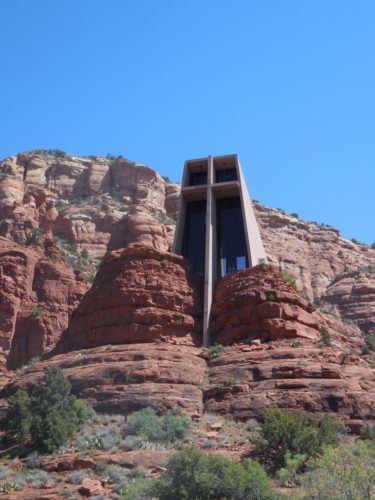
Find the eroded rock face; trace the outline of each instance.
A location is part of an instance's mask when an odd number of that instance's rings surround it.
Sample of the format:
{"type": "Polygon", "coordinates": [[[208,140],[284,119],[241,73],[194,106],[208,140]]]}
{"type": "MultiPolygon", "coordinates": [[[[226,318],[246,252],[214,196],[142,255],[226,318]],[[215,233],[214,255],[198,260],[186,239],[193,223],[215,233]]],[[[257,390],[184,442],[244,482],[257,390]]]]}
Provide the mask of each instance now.
{"type": "Polygon", "coordinates": [[[357,323],[363,331],[370,334],[375,334],[375,274],[360,272],[351,272],[339,276],[327,289],[322,299],[322,301],[336,306],[342,316],[357,323]]]}
{"type": "Polygon", "coordinates": [[[283,270],[288,271],[297,278],[298,285],[304,296],[312,300],[322,296],[335,278],[342,273],[345,268],[356,270],[364,266],[371,266],[375,268],[375,249],[354,243],[340,236],[339,231],[332,227],[304,221],[290,215],[279,209],[273,209],[254,202],[254,208],[269,262],[283,270]]]}
{"type": "Polygon", "coordinates": [[[1,369],[19,367],[30,359],[51,350],[68,324],[69,315],[79,302],[89,286],[79,274],[75,273],[66,263],[57,250],[53,241],[46,240],[43,248],[33,247],[21,247],[7,238],[0,238],[0,361],[1,369]]]}
{"type": "Polygon", "coordinates": [[[206,364],[200,356],[200,349],[187,346],[177,346],[166,343],[160,344],[151,344],[106,346],[55,356],[49,361],[38,363],[31,368],[17,381],[9,385],[2,394],[9,394],[18,388],[27,388],[35,385],[42,376],[46,367],[55,364],[61,367],[71,383],[73,392],[99,411],[111,413],[129,413],[145,407],[152,407],[159,412],[163,413],[173,408],[179,407],[183,413],[190,415],[201,414],[203,408],[202,389],[206,364]]]}
{"type": "Polygon", "coordinates": [[[59,153],[51,154],[46,151],[35,151],[17,155],[0,162],[0,234],[21,243],[25,243],[35,229],[41,228],[45,232],[58,236],[77,246],[78,250],[87,250],[93,259],[101,259],[107,251],[122,248],[130,242],[139,241],[153,246],[161,250],[168,250],[172,242],[174,221],[168,215],[175,216],[179,189],[177,185],[167,184],[153,169],[120,158],[112,159],[97,157],[78,157],[59,153]]]}
{"type": "Polygon", "coordinates": [[[260,345],[237,345],[226,348],[223,354],[209,362],[209,378],[211,386],[205,392],[205,411],[232,416],[239,419],[247,419],[252,418],[261,419],[267,406],[275,402],[279,407],[287,409],[302,409],[310,413],[317,414],[328,412],[335,414],[356,430],[365,422],[375,422],[375,383],[374,370],[357,355],[351,355],[336,347],[314,346],[308,340],[300,339],[298,343],[284,340],[270,342],[260,345]]]}
{"type": "Polygon", "coordinates": [[[230,344],[241,341],[250,341],[256,339],[266,340],[288,338],[306,338],[317,342],[320,338],[320,321],[318,315],[314,311],[314,307],[301,297],[292,286],[283,280],[275,268],[268,266],[256,266],[230,275],[219,281],[215,290],[214,303],[212,310],[214,340],[219,343],[230,344]]]}
{"type": "Polygon", "coordinates": [[[62,338],[58,348],[61,352],[107,344],[152,342],[156,339],[190,345],[200,345],[202,333],[202,316],[203,312],[202,281],[189,271],[186,261],[180,256],[166,252],[160,252],[146,245],[135,243],[124,249],[109,253],[103,262],[91,289],[84,298],[72,318],[69,328],[62,338]]]}

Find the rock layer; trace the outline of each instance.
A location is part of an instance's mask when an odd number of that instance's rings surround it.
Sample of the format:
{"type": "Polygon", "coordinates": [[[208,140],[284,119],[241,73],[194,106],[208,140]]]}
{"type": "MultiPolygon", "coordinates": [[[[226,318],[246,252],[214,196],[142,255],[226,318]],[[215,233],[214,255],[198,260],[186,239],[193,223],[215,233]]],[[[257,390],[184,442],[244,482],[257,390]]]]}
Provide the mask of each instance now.
{"type": "Polygon", "coordinates": [[[375,335],[375,274],[362,272],[349,272],[337,277],[327,289],[322,299],[323,302],[336,306],[342,316],[355,322],[366,333],[375,335]]]}
{"type": "Polygon", "coordinates": [[[54,347],[62,332],[67,326],[70,313],[78,304],[89,286],[78,273],[74,272],[66,263],[59,253],[53,241],[46,240],[43,247],[21,247],[7,238],[0,238],[0,346],[1,350],[0,361],[1,369],[18,367],[25,363],[31,358],[49,351],[54,347]]]}
{"type": "Polygon", "coordinates": [[[335,413],[356,431],[364,423],[375,422],[375,383],[374,370],[356,355],[348,355],[342,350],[335,347],[317,347],[302,338],[298,344],[285,341],[272,341],[263,345],[237,345],[226,348],[223,354],[209,362],[209,379],[211,386],[205,392],[205,411],[232,416],[239,419],[262,418],[265,408],[272,403],[276,403],[279,407],[287,409],[302,409],[310,413],[319,414],[326,412],[335,413]]]}
{"type": "Polygon", "coordinates": [[[301,297],[291,285],[284,281],[275,268],[268,266],[255,266],[229,275],[218,282],[215,292],[214,303],[212,310],[213,326],[213,337],[216,342],[226,344],[255,339],[268,340],[288,337],[293,338],[307,338],[314,341],[320,340],[320,321],[314,311],[314,307],[301,297]]]}
{"type": "Polygon", "coordinates": [[[109,253],[103,262],[91,289],[86,295],[73,315],[69,328],[62,338],[58,348],[59,352],[108,344],[152,342],[156,339],[190,345],[200,345],[202,333],[202,316],[203,310],[202,281],[189,270],[186,261],[180,256],[166,252],[160,252],[146,245],[135,243],[124,249],[109,253]]]}
{"type": "Polygon", "coordinates": [[[46,367],[56,364],[60,366],[72,384],[72,389],[75,394],[93,406],[96,410],[109,413],[127,413],[150,406],[162,413],[178,406],[183,413],[190,415],[199,414],[203,411],[202,388],[206,364],[200,356],[200,349],[186,346],[177,346],[164,343],[162,344],[141,344],[106,346],[58,355],[47,361],[35,364],[16,381],[11,383],[3,392],[3,396],[12,392],[18,388],[26,389],[38,383],[46,367]]]}

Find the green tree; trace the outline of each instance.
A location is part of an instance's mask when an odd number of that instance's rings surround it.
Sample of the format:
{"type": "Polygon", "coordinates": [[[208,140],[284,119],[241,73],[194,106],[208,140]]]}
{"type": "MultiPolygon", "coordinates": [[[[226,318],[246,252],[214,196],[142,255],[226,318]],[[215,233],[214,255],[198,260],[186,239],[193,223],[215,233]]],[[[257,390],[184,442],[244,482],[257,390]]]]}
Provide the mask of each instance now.
{"type": "Polygon", "coordinates": [[[372,494],[375,486],[375,450],[374,446],[367,442],[359,441],[348,446],[342,446],[337,448],[329,447],[325,448],[322,455],[309,463],[307,472],[301,477],[301,483],[305,491],[304,499],[309,500],[328,500],[335,499],[358,500],[369,500],[373,498],[372,494]]]}
{"type": "Polygon", "coordinates": [[[329,416],[325,416],[320,422],[314,419],[309,419],[308,415],[303,412],[289,413],[281,411],[276,405],[272,404],[266,409],[264,422],[261,426],[261,435],[258,445],[258,451],[263,455],[265,463],[274,470],[276,470],[286,465],[286,457],[289,451],[289,456],[304,455],[308,459],[316,455],[324,444],[336,444],[339,440],[340,433],[344,431],[344,427],[341,423],[334,420],[329,416]]]}
{"type": "Polygon", "coordinates": [[[9,399],[9,406],[6,419],[7,436],[16,442],[22,442],[27,436],[31,441],[33,448],[48,452],[52,452],[66,443],[68,437],[74,434],[81,423],[88,418],[88,408],[71,394],[71,385],[58,366],[47,367],[42,381],[29,395],[24,391],[19,390],[16,394],[9,399]]]}
{"type": "Polygon", "coordinates": [[[150,488],[150,497],[154,496],[161,500],[212,500],[222,499],[243,500],[247,499],[258,500],[270,500],[277,497],[264,469],[257,463],[247,459],[244,463],[233,462],[221,456],[215,455],[208,455],[193,449],[186,449],[173,455],[167,463],[167,472],[160,477],[150,488]]]}
{"type": "Polygon", "coordinates": [[[7,418],[5,424],[5,429],[9,438],[16,442],[21,442],[27,440],[30,434],[30,428],[32,419],[31,408],[30,410],[31,403],[30,399],[26,391],[22,390],[18,390],[15,394],[8,399],[8,403],[7,418]]]}

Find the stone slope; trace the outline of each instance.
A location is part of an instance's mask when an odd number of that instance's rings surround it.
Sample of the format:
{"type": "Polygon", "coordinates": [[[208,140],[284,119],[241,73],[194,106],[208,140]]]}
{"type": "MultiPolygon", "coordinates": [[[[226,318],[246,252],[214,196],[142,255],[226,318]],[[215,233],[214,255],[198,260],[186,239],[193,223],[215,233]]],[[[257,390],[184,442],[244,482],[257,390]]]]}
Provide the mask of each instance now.
{"type": "Polygon", "coordinates": [[[287,409],[302,409],[313,414],[334,413],[349,425],[355,431],[362,426],[364,421],[375,422],[375,380],[374,371],[365,360],[356,355],[346,356],[342,348],[311,345],[305,339],[300,339],[298,343],[279,340],[256,346],[239,345],[228,347],[222,355],[209,362],[209,378],[211,386],[205,393],[205,411],[233,416],[238,419],[261,419],[265,409],[270,403],[276,403],[279,407],[287,409]]]}
{"type": "Polygon", "coordinates": [[[37,363],[20,375],[19,379],[8,384],[0,395],[4,397],[18,388],[26,389],[38,383],[46,366],[57,364],[62,368],[72,385],[72,391],[91,405],[98,411],[125,414],[150,406],[163,413],[173,408],[179,407],[183,413],[190,415],[201,414],[203,409],[202,387],[206,365],[205,361],[200,357],[200,349],[188,346],[176,346],[172,344],[135,344],[128,345],[110,345],[57,355],[47,361],[37,363]]]}

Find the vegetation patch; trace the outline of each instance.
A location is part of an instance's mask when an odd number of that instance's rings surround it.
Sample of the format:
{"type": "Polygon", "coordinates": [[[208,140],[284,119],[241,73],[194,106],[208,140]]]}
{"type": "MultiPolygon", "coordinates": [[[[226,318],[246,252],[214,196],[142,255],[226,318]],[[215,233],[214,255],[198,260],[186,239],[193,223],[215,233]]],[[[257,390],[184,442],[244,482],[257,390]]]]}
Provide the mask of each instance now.
{"type": "Polygon", "coordinates": [[[208,348],[208,352],[209,352],[211,358],[215,358],[218,357],[222,355],[225,349],[225,348],[222,344],[216,343],[214,344],[208,348]]]}
{"type": "Polygon", "coordinates": [[[135,436],[153,442],[160,442],[171,443],[184,437],[191,425],[191,419],[183,416],[177,411],[172,411],[167,413],[163,416],[159,417],[152,408],[147,408],[134,413],[127,418],[126,431],[127,435],[135,436]]]}
{"type": "Polygon", "coordinates": [[[298,292],[299,292],[299,290],[295,276],[286,271],[285,270],[282,274],[283,279],[288,283],[298,292]]]}
{"type": "Polygon", "coordinates": [[[287,459],[299,455],[304,457],[300,465],[304,464],[306,460],[317,455],[324,445],[328,445],[337,444],[340,439],[340,434],[344,432],[344,426],[338,421],[327,415],[320,421],[314,419],[310,419],[306,413],[302,412],[290,413],[284,412],[273,404],[266,409],[264,423],[261,424],[260,437],[257,443],[257,451],[262,458],[265,465],[273,471],[275,471],[287,465],[287,459]]]}
{"type": "Polygon", "coordinates": [[[322,341],[324,345],[329,346],[333,345],[332,344],[332,340],[328,328],[324,326],[322,326],[320,330],[321,338],[322,341]]]}
{"type": "Polygon", "coordinates": [[[71,385],[58,366],[48,367],[40,384],[29,393],[23,390],[18,390],[8,401],[9,406],[7,412],[5,426],[7,439],[16,443],[28,444],[30,448],[44,452],[52,452],[66,444],[68,437],[72,436],[83,422],[89,417],[89,411],[86,405],[71,394],[71,385]]]}
{"type": "MultiPolygon", "coordinates": [[[[157,498],[161,500],[179,499],[183,500],[198,499],[227,499],[240,500],[244,499],[269,500],[277,498],[276,493],[265,471],[260,464],[251,460],[246,460],[242,463],[232,461],[222,456],[216,455],[209,455],[193,449],[185,449],[173,455],[166,464],[167,470],[161,477],[151,483],[138,486],[138,498],[157,498]]],[[[123,498],[132,498],[127,495],[129,490],[125,489],[123,498]]]]}

